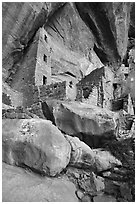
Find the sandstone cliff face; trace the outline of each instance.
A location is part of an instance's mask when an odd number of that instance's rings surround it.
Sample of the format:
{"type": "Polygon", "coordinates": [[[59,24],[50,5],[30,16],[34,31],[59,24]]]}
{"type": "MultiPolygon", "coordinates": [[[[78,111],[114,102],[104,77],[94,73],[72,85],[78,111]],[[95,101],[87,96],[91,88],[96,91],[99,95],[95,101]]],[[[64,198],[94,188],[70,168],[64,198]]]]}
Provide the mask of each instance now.
{"type": "MultiPolygon", "coordinates": [[[[23,100],[22,104],[26,106],[28,102],[26,101],[28,97],[32,98],[32,88],[28,88],[32,85],[37,85],[36,80],[41,86],[42,80],[42,70],[47,69],[43,60],[45,46],[48,50],[47,56],[49,60],[48,67],[50,68],[49,75],[59,75],[57,74],[68,72],[79,80],[95,69],[103,66],[104,64],[109,63],[113,64],[114,69],[118,68],[119,64],[126,55],[128,44],[128,31],[131,38],[134,32],[134,3],[103,3],[95,2],[91,4],[90,2],[84,3],[81,2],[77,3],[61,3],[57,2],[49,3],[40,2],[36,3],[19,2],[15,3],[3,2],[3,19],[2,35],[3,51],[2,55],[3,63],[3,80],[7,82],[14,90],[21,92],[23,95],[23,100]],[[40,29],[46,30],[46,41],[44,38],[44,32],[40,33],[40,29]]],[[[33,102],[29,102],[29,107],[33,102]]]]}
{"type": "MultiPolygon", "coordinates": [[[[130,22],[130,13],[134,8],[133,3],[91,3],[71,3],[46,3],[42,2],[34,3],[29,3],[25,2],[19,3],[15,3],[3,2],[3,24],[2,31],[3,37],[2,41],[3,45],[3,75],[4,79],[8,78],[12,70],[14,73],[14,67],[24,56],[33,40],[34,36],[40,27],[44,26],[47,31],[55,40],[64,45],[67,49],[72,51],[85,57],[88,59],[88,55],[95,52],[103,63],[109,62],[114,63],[117,67],[117,61],[121,59],[125,56],[127,47],[128,31],[130,26],[130,34],[134,28],[134,17],[132,13],[130,22]],[[90,52],[89,49],[93,49],[90,52]]],[[[52,64],[58,68],[63,63],[57,62],[54,58],[52,64]]],[[[84,61],[85,65],[82,70],[87,69],[88,63],[84,61]]],[[[72,66],[75,70],[75,65],[72,66]]],[[[71,66],[69,62],[68,66],[71,66]]]]}
{"type": "Polygon", "coordinates": [[[72,3],[68,3],[62,8],[61,8],[55,12],[53,16],[48,21],[45,26],[45,28],[47,31],[49,33],[55,38],[60,41],[67,47],[71,50],[82,54],[85,55],[89,48],[93,48],[94,44],[94,39],[92,34],[90,30],[85,24],[80,17],[78,12],[74,4],[72,3]]]}
{"type": "Polygon", "coordinates": [[[95,50],[104,63],[108,61],[112,63],[117,64],[117,61],[123,58],[126,53],[127,47],[128,38],[128,34],[130,19],[130,12],[132,7],[132,3],[117,2],[115,3],[102,3],[96,2],[91,4],[89,3],[84,3],[80,2],[82,3],[76,3],[76,6],[79,12],[81,17],[85,22],[91,30],[94,35],[96,42],[95,50]]]}
{"type": "Polygon", "coordinates": [[[13,3],[7,2],[3,2],[2,7],[2,14],[3,18],[2,25],[2,42],[3,50],[2,54],[3,64],[3,68],[4,78],[8,76],[8,70],[13,68],[16,63],[24,56],[24,52],[27,52],[26,48],[27,49],[31,43],[35,34],[38,29],[44,25],[48,18],[54,11],[55,10],[63,4],[61,3],[48,3],[40,2],[36,3],[20,2],[13,3]]]}
{"type": "Polygon", "coordinates": [[[50,36],[51,40],[49,43],[52,48],[51,65],[52,73],[55,74],[64,72],[64,71],[69,69],[74,75],[80,78],[82,77],[79,71],[81,71],[83,75],[85,75],[87,70],[91,64],[91,63],[96,64],[100,67],[103,66],[103,65],[100,60],[97,56],[93,49],[94,45],[94,38],[90,30],[85,24],[80,17],[78,12],[74,4],[72,3],[68,3],[54,13],[52,17],[50,18],[49,19],[45,25],[46,30],[50,36]],[[89,56],[92,52],[92,59],[89,59],[89,56]],[[92,49],[92,51],[89,50],[92,49]]]}

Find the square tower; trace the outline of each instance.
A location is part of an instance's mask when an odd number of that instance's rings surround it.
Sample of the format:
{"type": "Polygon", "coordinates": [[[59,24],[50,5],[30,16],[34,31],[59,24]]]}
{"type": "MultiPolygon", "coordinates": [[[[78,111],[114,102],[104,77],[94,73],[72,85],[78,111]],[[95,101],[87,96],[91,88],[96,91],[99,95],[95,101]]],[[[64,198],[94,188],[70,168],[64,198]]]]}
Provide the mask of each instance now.
{"type": "Polygon", "coordinates": [[[51,49],[48,43],[48,35],[44,28],[40,28],[39,31],[39,37],[38,41],[37,56],[36,64],[35,75],[35,85],[37,86],[44,85],[48,84],[47,85],[51,83],[51,49]]]}

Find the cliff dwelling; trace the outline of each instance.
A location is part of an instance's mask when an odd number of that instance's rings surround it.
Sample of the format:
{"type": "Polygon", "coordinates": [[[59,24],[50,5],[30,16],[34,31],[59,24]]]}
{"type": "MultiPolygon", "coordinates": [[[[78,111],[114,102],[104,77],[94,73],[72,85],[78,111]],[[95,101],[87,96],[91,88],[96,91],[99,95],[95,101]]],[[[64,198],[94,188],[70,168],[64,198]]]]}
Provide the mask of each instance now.
{"type": "Polygon", "coordinates": [[[19,2],[2,2],[2,127],[2,202],[98,202],[135,202],[135,2],[19,2]]]}
{"type": "Polygon", "coordinates": [[[108,66],[93,70],[95,71],[93,71],[78,83],[77,86],[78,89],[80,89],[82,90],[77,92],[81,94],[81,95],[76,97],[80,100],[87,103],[95,105],[101,107],[107,108],[111,110],[111,101],[114,99],[113,94],[113,88],[114,74],[108,66]]]}

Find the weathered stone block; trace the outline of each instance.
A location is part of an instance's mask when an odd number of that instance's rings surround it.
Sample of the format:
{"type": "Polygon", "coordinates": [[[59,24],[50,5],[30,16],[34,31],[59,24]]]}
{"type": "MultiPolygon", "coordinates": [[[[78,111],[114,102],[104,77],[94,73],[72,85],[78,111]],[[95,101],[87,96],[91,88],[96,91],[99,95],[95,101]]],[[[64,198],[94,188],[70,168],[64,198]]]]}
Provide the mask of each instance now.
{"type": "Polygon", "coordinates": [[[99,107],[88,104],[77,102],[61,102],[63,103],[53,105],[53,113],[55,120],[55,122],[58,128],[67,134],[80,137],[84,142],[93,147],[95,142],[97,144],[94,146],[98,146],[100,142],[106,139],[111,139],[115,137],[115,130],[116,124],[115,117],[115,113],[112,112],[106,109],[103,109],[99,107]]]}
{"type": "Polygon", "coordinates": [[[2,201],[5,202],[78,202],[78,200],[75,194],[76,188],[74,184],[65,177],[67,176],[62,176],[61,178],[57,178],[41,177],[38,175],[18,167],[13,166],[3,163],[2,166],[2,201]]]}
{"type": "Polygon", "coordinates": [[[2,146],[3,154],[3,161],[9,164],[18,166],[25,165],[35,170],[48,175],[54,176],[62,171],[68,165],[70,158],[71,149],[70,144],[66,140],[62,134],[50,121],[39,119],[28,119],[20,120],[16,119],[12,120],[5,119],[3,122],[3,148],[2,146]]]}
{"type": "Polygon", "coordinates": [[[69,165],[76,167],[83,168],[88,168],[92,171],[96,172],[100,172],[111,168],[116,165],[122,165],[122,163],[109,152],[102,149],[92,149],[87,145],[83,142],[78,139],[77,137],[73,137],[65,135],[66,139],[70,142],[72,149],[71,156],[70,160],[69,165]]]}

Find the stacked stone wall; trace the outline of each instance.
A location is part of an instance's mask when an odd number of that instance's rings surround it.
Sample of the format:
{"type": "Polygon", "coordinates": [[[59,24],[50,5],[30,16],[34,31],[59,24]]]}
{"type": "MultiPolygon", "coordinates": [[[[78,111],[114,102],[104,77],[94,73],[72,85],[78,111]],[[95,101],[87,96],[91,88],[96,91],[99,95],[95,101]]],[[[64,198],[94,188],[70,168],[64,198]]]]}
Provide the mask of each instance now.
{"type": "Polygon", "coordinates": [[[82,86],[78,83],[77,85],[76,83],[77,90],[76,101],[82,101],[82,95],[83,91],[82,90],[82,86]]]}
{"type": "Polygon", "coordinates": [[[40,118],[26,109],[22,107],[18,107],[14,109],[3,109],[2,112],[2,118],[5,119],[25,119],[36,118],[40,118]]]}
{"type": "Polygon", "coordinates": [[[48,85],[39,86],[40,96],[39,95],[40,99],[40,100],[45,101],[48,99],[57,99],[64,100],[66,97],[66,82],[64,81],[65,82],[60,82],[48,85]]]}
{"type": "Polygon", "coordinates": [[[2,93],[2,103],[3,103],[7,105],[11,106],[12,104],[10,97],[11,96],[6,95],[8,94],[2,93]]]}
{"type": "MultiPolygon", "coordinates": [[[[103,67],[99,69],[97,69],[95,70],[88,75],[77,84],[77,100],[81,101],[88,102],[89,98],[90,95],[91,96],[91,94],[96,88],[97,92],[97,96],[96,97],[94,93],[94,95],[97,99],[96,105],[101,106],[102,108],[103,104],[103,91],[102,76],[104,76],[104,67],[103,67]]],[[[90,96],[90,101],[91,99],[92,98],[90,96]]]]}

